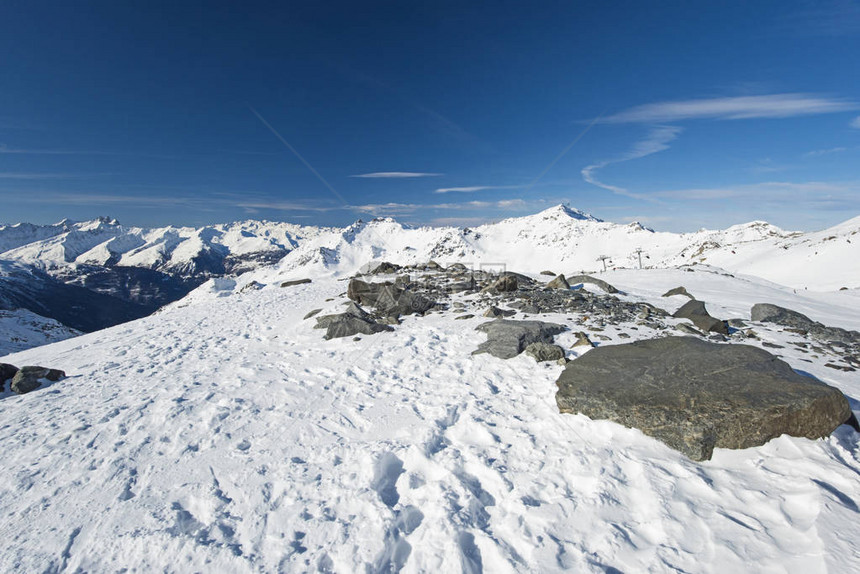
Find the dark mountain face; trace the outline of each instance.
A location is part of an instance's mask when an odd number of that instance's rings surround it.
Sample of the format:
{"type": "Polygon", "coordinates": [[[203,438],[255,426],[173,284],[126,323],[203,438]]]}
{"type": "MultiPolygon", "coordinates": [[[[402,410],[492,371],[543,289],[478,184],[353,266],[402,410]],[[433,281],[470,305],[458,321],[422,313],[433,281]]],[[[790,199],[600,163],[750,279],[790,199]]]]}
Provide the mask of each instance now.
{"type": "Polygon", "coordinates": [[[190,260],[186,269],[176,269],[171,273],[142,267],[106,266],[81,264],[51,269],[49,273],[24,263],[2,262],[0,277],[0,309],[10,310],[24,308],[42,316],[52,318],[70,327],[87,333],[146,316],[166,305],[182,298],[209,278],[229,274],[236,274],[278,261],[286,252],[262,252],[236,256],[207,251],[190,260]]]}
{"type": "Polygon", "coordinates": [[[82,287],[97,293],[110,296],[148,309],[150,313],[165,305],[180,299],[207,279],[205,276],[184,277],[177,274],[170,274],[150,269],[133,267],[105,267],[90,265],[80,265],[75,268],[62,269],[55,273],[54,277],[67,284],[82,287]]]}
{"type": "Polygon", "coordinates": [[[38,270],[21,265],[3,266],[0,276],[0,308],[7,309],[24,308],[43,316],[52,318],[70,327],[86,332],[90,332],[146,316],[156,308],[94,291],[75,285],[67,284],[38,270]]]}

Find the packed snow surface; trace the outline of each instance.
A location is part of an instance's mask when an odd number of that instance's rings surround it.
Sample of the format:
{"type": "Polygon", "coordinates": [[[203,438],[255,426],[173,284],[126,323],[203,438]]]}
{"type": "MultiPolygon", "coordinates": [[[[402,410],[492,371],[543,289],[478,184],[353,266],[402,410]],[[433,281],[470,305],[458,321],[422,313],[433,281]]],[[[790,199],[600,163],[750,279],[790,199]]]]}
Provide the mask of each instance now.
{"type": "MultiPolygon", "coordinates": [[[[845,425],[822,441],[781,436],[760,447],[735,451],[717,449],[711,462],[695,463],[638,431],[577,415],[559,415],[553,396],[561,365],[536,363],[524,354],[508,361],[471,353],[485,337],[473,328],[487,319],[454,320],[450,312],[406,318],[394,331],[361,338],[325,341],[303,316],[312,309],[340,310],[346,282],[320,272],[311,283],[280,289],[276,280],[292,269],[275,268],[263,289],[242,292],[225,283],[203,286],[219,296],[193,298],[142,320],[1,358],[16,365],[40,364],[65,370],[69,378],[25,395],[0,397],[3,462],[0,467],[0,571],[341,572],[852,572],[860,566],[860,435],[845,425]]],[[[817,294],[705,267],[696,270],[625,270],[600,275],[632,299],[649,301],[672,311],[687,299],[658,295],[680,284],[706,303],[714,316],[748,318],[752,303],[769,302],[796,309],[830,325],[858,329],[860,318],[857,290],[817,294]]],[[[795,367],[843,390],[857,413],[860,384],[857,375],[824,367],[827,357],[800,354],[793,345],[775,351],[795,367]]],[[[610,345],[655,335],[623,325],[604,329],[610,345]]],[[[762,342],[784,344],[797,335],[756,324],[762,342]]],[[[575,326],[576,316],[548,314],[541,319],[575,326]]],[[[556,338],[567,349],[574,340],[570,331],[556,338]]]]}

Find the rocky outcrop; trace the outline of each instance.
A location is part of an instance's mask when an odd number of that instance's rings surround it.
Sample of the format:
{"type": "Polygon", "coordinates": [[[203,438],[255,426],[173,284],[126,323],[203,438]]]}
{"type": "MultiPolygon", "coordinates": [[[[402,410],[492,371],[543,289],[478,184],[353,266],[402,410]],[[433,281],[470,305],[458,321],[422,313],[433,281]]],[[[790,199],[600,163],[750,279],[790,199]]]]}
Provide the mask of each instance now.
{"type": "Polygon", "coordinates": [[[576,275],[571,277],[567,278],[567,282],[571,285],[575,285],[579,284],[588,283],[592,284],[598,287],[608,293],[613,294],[620,292],[616,288],[603,280],[586,275],[576,275]]]}
{"type": "Polygon", "coordinates": [[[502,318],[512,316],[516,314],[516,310],[503,310],[491,305],[484,313],[483,316],[490,318],[502,318]]]}
{"type": "Polygon", "coordinates": [[[507,275],[501,277],[492,284],[484,289],[485,292],[499,292],[497,293],[513,292],[518,289],[518,278],[514,275],[507,275]]]}
{"type": "Polygon", "coordinates": [[[366,273],[369,274],[391,274],[396,273],[403,268],[399,265],[385,261],[380,262],[374,262],[367,266],[366,273]]]}
{"type": "Polygon", "coordinates": [[[572,346],[573,348],[582,347],[594,347],[594,345],[585,332],[578,332],[574,334],[576,338],[572,346]]]}
{"type": "Polygon", "coordinates": [[[753,306],[751,310],[751,321],[769,322],[793,329],[817,339],[848,344],[860,344],[860,332],[833,327],[829,327],[817,322],[798,312],[772,304],[760,303],[753,306]]]}
{"type": "Polygon", "coordinates": [[[311,283],[311,279],[306,278],[302,279],[285,281],[280,284],[280,287],[284,288],[298,285],[311,283]]]}
{"type": "Polygon", "coordinates": [[[476,329],[487,334],[487,341],[481,344],[473,354],[488,353],[496,357],[506,359],[514,357],[522,353],[529,344],[538,342],[543,343],[553,343],[554,335],[558,334],[565,330],[564,326],[557,324],[538,321],[521,321],[499,319],[479,325],[476,329]]]}
{"type": "Polygon", "coordinates": [[[325,339],[329,339],[349,337],[361,334],[369,335],[394,330],[390,326],[377,322],[372,316],[353,302],[351,302],[343,313],[318,317],[315,327],[319,329],[326,328],[325,339]]]}
{"type": "Polygon", "coordinates": [[[547,283],[546,287],[553,289],[570,289],[570,285],[563,274],[556,277],[552,280],[547,283]]]}
{"type": "Polygon", "coordinates": [[[371,283],[352,278],[349,283],[347,293],[348,298],[362,305],[373,307],[379,315],[396,317],[401,315],[416,314],[422,314],[435,306],[435,302],[424,295],[398,287],[389,282],[381,283],[371,283]]]}
{"type": "Polygon", "coordinates": [[[65,373],[60,370],[47,368],[39,366],[22,366],[15,374],[11,381],[10,389],[17,394],[24,394],[32,391],[38,388],[48,381],[53,382],[57,381],[65,377],[65,373]]]}
{"type": "Polygon", "coordinates": [[[682,295],[687,297],[690,299],[695,299],[695,297],[688,292],[682,285],[678,287],[674,288],[661,295],[661,297],[669,297],[677,295],[682,295]]]}
{"type": "Polygon", "coordinates": [[[536,342],[528,345],[525,349],[524,353],[533,358],[538,362],[557,361],[565,358],[565,353],[563,348],[558,345],[540,342],[536,342]]]}
{"type": "Polygon", "coordinates": [[[728,327],[726,322],[713,317],[707,312],[704,302],[696,300],[691,300],[686,303],[673,314],[673,317],[692,321],[695,326],[706,332],[713,332],[725,335],[729,334],[728,327]]]}
{"type": "Polygon", "coordinates": [[[827,436],[842,423],[858,424],[847,401],[840,391],[817,380],[797,373],[786,363],[764,350],[752,346],[716,344],[690,337],[669,337],[598,348],[569,363],[558,380],[557,404],[562,413],[581,413],[593,419],[607,419],[644,432],[695,460],[709,460],[715,447],[736,449],[757,446],[783,434],[813,439],[827,436]]]}

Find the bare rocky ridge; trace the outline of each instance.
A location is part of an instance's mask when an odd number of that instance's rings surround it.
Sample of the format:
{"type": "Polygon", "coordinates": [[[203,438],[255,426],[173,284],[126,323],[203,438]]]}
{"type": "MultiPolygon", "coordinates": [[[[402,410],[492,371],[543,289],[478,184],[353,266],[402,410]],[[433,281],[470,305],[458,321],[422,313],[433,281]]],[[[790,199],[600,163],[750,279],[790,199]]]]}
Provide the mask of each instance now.
{"type": "MultiPolygon", "coordinates": [[[[599,347],[570,362],[558,381],[557,402],[562,413],[580,412],[594,418],[604,418],[639,429],[696,460],[707,460],[715,447],[742,448],[759,445],[782,434],[812,438],[824,437],[844,422],[856,423],[843,393],[812,378],[797,374],[785,363],[764,350],[744,345],[717,344],[702,340],[707,337],[742,341],[749,335],[740,328],[729,330],[728,323],[710,316],[703,302],[692,298],[672,316],[691,320],[696,326],[677,323],[694,337],[667,337],[599,347]]],[[[597,325],[643,327],[666,333],[671,328],[666,311],[647,304],[621,300],[613,286],[601,281],[602,294],[566,287],[564,275],[545,285],[527,276],[511,272],[494,274],[458,266],[426,272],[427,266],[400,267],[380,263],[374,269],[400,273],[392,282],[390,273],[373,273],[382,280],[371,281],[369,276],[350,278],[347,293],[350,303],[344,313],[317,317],[317,328],[327,328],[326,339],[390,331],[406,315],[422,316],[433,312],[452,313],[464,321],[480,314],[492,319],[475,327],[488,336],[472,354],[486,353],[505,361],[524,353],[539,362],[567,362],[565,349],[555,344],[555,336],[568,330],[569,326],[528,317],[545,313],[574,313],[594,319],[592,336],[597,340],[606,340],[597,325]]],[[[805,327],[821,335],[826,328],[792,311],[757,307],[752,319],[780,320],[795,330],[805,327]]],[[[585,332],[579,332],[573,347],[595,346],[585,332]]],[[[854,336],[849,332],[830,333],[839,340],[854,336]]],[[[688,295],[680,287],[669,295],[688,295]]],[[[733,323],[743,328],[742,320],[733,323]]]]}

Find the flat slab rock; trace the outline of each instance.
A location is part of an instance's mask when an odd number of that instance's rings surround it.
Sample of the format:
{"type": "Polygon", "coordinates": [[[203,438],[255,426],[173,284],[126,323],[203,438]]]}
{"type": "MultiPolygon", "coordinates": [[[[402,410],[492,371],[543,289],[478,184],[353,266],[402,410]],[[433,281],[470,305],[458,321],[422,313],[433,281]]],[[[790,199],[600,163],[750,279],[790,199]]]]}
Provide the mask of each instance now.
{"type": "Polygon", "coordinates": [[[858,424],[846,399],[840,391],[813,378],[798,374],[786,363],[764,350],[752,346],[716,344],[690,337],[669,337],[594,349],[568,364],[558,380],[557,404],[561,413],[581,413],[593,419],[607,419],[642,431],[695,460],[709,460],[715,447],[737,449],[758,446],[783,434],[814,439],[826,436],[843,423],[858,424]]]}
{"type": "Polygon", "coordinates": [[[475,329],[487,334],[487,341],[481,344],[473,354],[488,353],[496,357],[504,359],[512,358],[520,354],[532,343],[553,343],[554,335],[561,333],[566,329],[563,325],[538,321],[524,321],[497,319],[480,325],[475,329]]]}

